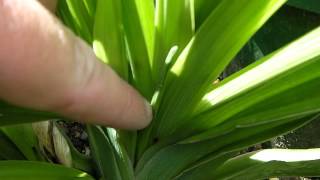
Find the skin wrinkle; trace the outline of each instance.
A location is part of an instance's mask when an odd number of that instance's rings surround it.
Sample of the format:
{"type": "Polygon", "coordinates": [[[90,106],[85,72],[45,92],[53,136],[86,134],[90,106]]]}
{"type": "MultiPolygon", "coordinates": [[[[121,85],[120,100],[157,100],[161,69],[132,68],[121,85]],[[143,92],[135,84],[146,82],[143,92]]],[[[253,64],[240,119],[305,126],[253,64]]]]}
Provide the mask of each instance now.
{"type": "MultiPolygon", "coordinates": [[[[63,31],[63,28],[40,28],[47,25],[51,26],[55,25],[62,26],[60,22],[54,18],[51,18],[43,23],[41,20],[39,23],[32,23],[32,19],[37,20],[37,16],[32,13],[29,13],[29,19],[20,23],[14,23],[19,26],[14,28],[18,32],[12,37],[17,41],[23,38],[26,40],[20,42],[19,50],[24,52],[18,53],[18,57],[14,57],[10,54],[10,59],[14,59],[16,61],[22,58],[27,60],[32,58],[35,54],[39,58],[31,60],[36,63],[28,63],[28,61],[20,61],[18,66],[12,67],[17,72],[25,72],[14,75],[16,77],[8,77],[18,82],[10,88],[23,89],[32,96],[37,97],[32,100],[42,101],[48,95],[45,90],[47,87],[46,82],[38,81],[33,78],[34,71],[43,71],[42,74],[48,74],[47,81],[52,82],[52,84],[60,84],[58,91],[71,91],[61,89],[61,87],[65,87],[65,89],[71,88],[58,82],[60,78],[54,77],[50,74],[51,69],[46,68],[38,69],[34,66],[35,64],[39,67],[49,66],[51,63],[55,68],[59,76],[63,78],[63,74],[68,74],[69,68],[72,67],[77,67],[76,62],[72,62],[75,58],[69,55],[73,53],[58,53],[62,51],[71,52],[71,47],[67,44],[74,44],[66,37],[71,37],[72,33],[68,30],[63,31]],[[43,47],[48,47],[53,50],[57,51],[57,59],[61,60],[66,59],[65,63],[59,62],[54,64],[51,60],[53,60],[50,54],[45,51],[42,51],[43,47]],[[25,82],[33,83],[35,84],[25,90],[25,82]],[[28,46],[34,46],[39,48],[30,49],[28,46]],[[74,64],[65,66],[66,62],[74,64]],[[33,34],[37,34],[38,38],[34,38],[33,34]],[[35,86],[40,89],[31,88],[35,86]],[[24,57],[19,57],[22,53],[24,57]],[[58,38],[50,38],[54,36],[58,38]],[[18,81],[17,80],[17,76],[19,76],[18,81]],[[23,30],[27,28],[27,31],[23,30]],[[68,49],[61,49],[66,48],[68,49]]],[[[50,100],[51,103],[45,104],[40,102],[35,104],[40,104],[35,108],[46,109],[56,106],[56,99],[67,99],[64,101],[68,101],[68,97],[63,97],[64,93],[56,92],[62,97],[55,97],[50,100]]],[[[63,84],[70,84],[73,82],[72,86],[76,86],[77,82],[72,80],[63,84]]],[[[50,15],[45,11],[41,11],[37,14],[50,15]]],[[[6,21],[9,22],[16,22],[14,19],[6,21]]],[[[3,34],[12,34],[12,32],[6,32],[3,34]]],[[[8,17],[17,18],[9,14],[8,17]]],[[[14,15],[19,17],[24,16],[16,14],[14,15]]],[[[10,93],[10,89],[6,91],[10,93]]],[[[29,6],[34,7],[34,4],[29,6]]],[[[19,7],[20,3],[16,6],[19,7]]],[[[15,99],[21,98],[20,96],[15,99]]],[[[11,52],[8,49],[7,52],[11,52]]],[[[43,77],[38,77],[39,79],[43,77]]]]}
{"type": "MultiPolygon", "coordinates": [[[[75,67],[74,71],[74,75],[77,86],[77,88],[73,88],[69,90],[65,93],[66,95],[64,103],[61,103],[53,108],[58,112],[68,113],[73,116],[79,116],[78,111],[82,108],[78,102],[80,98],[84,98],[86,95],[82,92],[88,92],[88,87],[93,87],[91,83],[98,77],[95,76],[101,76],[101,68],[93,61],[88,60],[94,58],[94,55],[87,53],[86,48],[90,48],[85,44],[77,38],[75,38],[72,44],[73,50],[74,67],[75,67]]],[[[90,94],[93,94],[92,90],[90,90],[90,94]]],[[[81,114],[80,116],[79,118],[81,118],[81,114]]]]}
{"type": "MultiPolygon", "coordinates": [[[[42,87],[42,85],[33,80],[33,76],[28,74],[33,74],[33,71],[43,71],[32,66],[36,64],[39,68],[51,63],[50,62],[52,54],[41,51],[42,47],[48,45],[52,49],[60,49],[56,46],[68,47],[67,37],[70,36],[71,32],[63,31],[63,28],[40,28],[46,25],[39,21],[39,23],[33,23],[32,20],[37,18],[36,13],[28,13],[28,17],[18,14],[18,12],[23,12],[20,3],[15,4],[15,7],[20,11],[13,10],[14,1],[6,1],[6,5],[3,10],[4,14],[2,14],[5,19],[0,22],[4,22],[4,27],[11,23],[10,29],[6,31],[6,28],[1,28],[5,30],[0,34],[4,35],[15,34],[9,38],[5,37],[0,39],[8,40],[4,44],[9,46],[1,48],[3,52],[0,54],[6,54],[7,57],[5,61],[16,61],[22,58],[26,60],[31,59],[36,53],[37,59],[32,59],[37,63],[29,63],[28,61],[20,61],[17,63],[7,62],[10,66],[14,65],[15,66],[8,69],[15,69],[14,71],[18,73],[11,77],[10,72],[5,73],[7,78],[14,80],[18,83],[11,84],[11,89],[21,89],[36,97],[41,101],[42,97],[46,96],[46,93],[42,95],[43,90],[40,88],[47,88],[46,86],[42,87]],[[21,53],[13,54],[8,54],[12,50],[9,50],[19,40],[19,46],[14,47],[21,53]],[[26,90],[25,82],[34,83],[36,84],[32,85],[37,87],[40,89],[28,88],[26,90]],[[57,36],[53,43],[50,43],[52,36],[57,36]],[[19,18],[19,23],[14,23],[17,22],[14,18],[19,18]],[[33,34],[37,34],[38,38],[34,38],[33,34]],[[30,46],[36,46],[37,48],[27,48],[30,46]],[[43,40],[39,43],[39,39],[43,40]],[[19,67],[15,65],[19,63],[19,67]],[[22,41],[19,39],[25,39],[22,41]]],[[[70,70],[69,68],[63,65],[57,68],[57,73],[67,74],[66,72],[70,70]]],[[[62,26],[59,21],[53,18],[49,18],[45,23],[50,24],[57,24],[58,26],[62,26]]],[[[32,3],[26,5],[31,7],[29,8],[37,12],[34,4],[32,3]]],[[[73,58],[63,57],[58,53],[58,59],[75,59],[73,58]]],[[[46,109],[52,105],[48,104],[43,107],[39,107],[37,108],[46,109]]],[[[48,12],[43,11],[38,13],[44,13],[42,16],[49,15],[48,12]]],[[[43,74],[50,74],[50,72],[46,73],[44,70],[43,74]]],[[[10,93],[10,89],[5,90],[10,93]]],[[[73,67],[77,67],[75,63],[73,67]]],[[[51,81],[49,77],[47,81],[51,81]]],[[[64,54],[70,54],[69,52],[64,54]]],[[[53,79],[57,79],[54,76],[53,79]]],[[[18,97],[15,99],[19,99],[19,95],[18,97]]]]}
{"type": "Polygon", "coordinates": [[[98,124],[109,125],[119,128],[134,129],[139,129],[144,127],[150,122],[152,114],[145,112],[150,112],[150,105],[146,106],[142,96],[117,75],[111,68],[97,59],[91,47],[79,38],[77,37],[56,18],[39,3],[34,0],[0,0],[0,28],[0,42],[0,98],[13,104],[39,110],[52,111],[72,119],[84,122],[93,122],[98,124]],[[7,28],[9,23],[11,28],[7,28]]]}
{"type": "Polygon", "coordinates": [[[124,112],[133,108],[130,108],[133,106],[132,95],[131,96],[130,91],[127,91],[126,96],[126,102],[123,107],[124,108],[118,108],[117,112],[118,111],[117,115],[118,114],[117,116],[119,117],[119,120],[124,120],[129,117],[126,117],[124,112]]]}

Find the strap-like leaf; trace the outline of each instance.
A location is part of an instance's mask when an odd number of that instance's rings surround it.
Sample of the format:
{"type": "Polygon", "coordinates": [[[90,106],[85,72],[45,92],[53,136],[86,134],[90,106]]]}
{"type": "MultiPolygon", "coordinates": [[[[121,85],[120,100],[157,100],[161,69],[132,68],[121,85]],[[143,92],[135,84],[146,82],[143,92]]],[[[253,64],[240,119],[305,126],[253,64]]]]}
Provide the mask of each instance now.
{"type": "Polygon", "coordinates": [[[10,160],[22,160],[26,159],[22,152],[19,149],[6,135],[6,134],[1,131],[3,130],[0,130],[0,157],[1,159],[10,160]]]}
{"type": "Polygon", "coordinates": [[[270,177],[289,176],[320,176],[320,149],[297,150],[279,149],[269,149],[267,150],[262,150],[257,152],[253,152],[242,155],[229,160],[220,167],[215,170],[212,176],[203,177],[202,179],[221,179],[232,180],[261,179],[265,179],[270,177]]]}
{"type": "Polygon", "coordinates": [[[195,17],[195,21],[196,29],[198,29],[207,18],[210,14],[222,1],[223,0],[194,0],[195,17]]]}
{"type": "Polygon", "coordinates": [[[165,90],[161,104],[157,115],[156,122],[157,130],[156,134],[161,137],[170,135],[173,132],[180,126],[188,122],[188,118],[191,114],[196,105],[201,99],[213,82],[241,48],[249,39],[262,25],[285,1],[283,0],[262,0],[258,1],[244,0],[228,0],[222,2],[211,14],[195,35],[181,54],[171,70],[165,82],[165,90]]]}
{"type": "Polygon", "coordinates": [[[262,60],[248,67],[226,80],[226,82],[206,95],[202,103],[197,110],[205,112],[198,116],[197,121],[192,122],[192,129],[206,129],[217,125],[231,119],[246,122],[245,124],[265,123],[268,121],[275,121],[284,118],[311,114],[320,111],[320,96],[316,87],[319,86],[320,73],[318,70],[320,66],[320,27],[306,36],[282,49],[266,57],[262,60]]]}
{"type": "Polygon", "coordinates": [[[92,41],[93,23],[94,6],[94,2],[89,2],[89,0],[84,1],[72,0],[66,0],[66,3],[73,20],[74,20],[74,24],[75,26],[78,31],[79,35],[89,43],[93,42],[92,41]]]}
{"type": "Polygon", "coordinates": [[[71,180],[75,179],[88,180],[93,180],[93,178],[84,172],[75,169],[69,168],[63,166],[46,163],[35,162],[29,161],[0,161],[0,179],[13,180],[22,180],[26,179],[39,180],[57,180],[62,179],[71,180]]]}
{"type": "Polygon", "coordinates": [[[154,149],[150,148],[151,153],[146,152],[138,164],[136,173],[139,180],[148,179],[160,179],[158,178],[169,179],[178,176],[183,170],[194,166],[195,163],[211,154],[215,157],[227,152],[233,152],[236,150],[240,150],[248,146],[261,142],[263,142],[271,138],[297,128],[313,120],[312,115],[295,120],[287,120],[283,122],[277,122],[270,124],[264,124],[253,127],[246,127],[238,128],[233,131],[226,132],[218,137],[204,141],[191,143],[187,143],[183,142],[171,145],[158,149],[154,149]]]}
{"type": "Polygon", "coordinates": [[[19,124],[21,125],[7,126],[1,127],[0,129],[16,146],[23,153],[27,160],[36,161],[42,160],[41,159],[37,146],[38,148],[38,143],[35,135],[32,129],[31,124],[19,124]]]}
{"type": "Polygon", "coordinates": [[[147,42],[151,40],[150,33],[149,31],[153,32],[150,26],[146,26],[146,23],[154,23],[148,18],[152,17],[154,8],[152,4],[150,4],[152,0],[147,0],[144,5],[140,0],[121,0],[122,14],[122,21],[127,42],[129,57],[133,82],[132,83],[147,99],[151,99],[153,92],[153,85],[151,71],[150,62],[149,57],[151,52],[148,52],[148,46],[150,46],[147,42]],[[142,7],[148,8],[150,9],[141,9],[142,7]],[[150,17],[141,17],[142,15],[148,16],[150,17]],[[139,12],[141,11],[147,11],[145,12],[139,12]]]}
{"type": "MultiPolygon", "coordinates": [[[[165,62],[171,48],[174,46],[178,47],[178,51],[176,54],[179,54],[187,44],[192,37],[194,33],[194,25],[193,2],[190,0],[157,0],[156,3],[155,29],[155,41],[154,54],[152,66],[153,75],[156,87],[160,85],[163,74],[166,68],[164,67],[169,65],[168,62],[165,62]]],[[[172,64],[176,59],[178,55],[175,55],[170,64],[172,64]]]]}
{"type": "Polygon", "coordinates": [[[294,7],[303,9],[309,11],[320,14],[320,2],[317,0],[289,0],[287,4],[288,4],[294,7]]]}
{"type": "Polygon", "coordinates": [[[117,163],[123,180],[130,180],[134,179],[133,165],[131,162],[127,152],[125,148],[119,139],[119,136],[118,131],[112,128],[104,128],[104,131],[107,135],[114,149],[116,156],[117,163]]]}
{"type": "Polygon", "coordinates": [[[95,18],[94,22],[93,43],[93,47],[96,54],[101,60],[109,64],[124,80],[128,79],[128,62],[126,58],[125,40],[124,38],[123,25],[121,19],[122,14],[121,2],[116,0],[97,0],[97,4],[95,18]]]}
{"type": "Polygon", "coordinates": [[[38,121],[42,121],[50,119],[55,119],[59,118],[59,116],[53,113],[37,111],[19,107],[9,104],[0,100],[0,127],[2,126],[18,124],[34,122],[38,121]]]}
{"type": "Polygon", "coordinates": [[[89,141],[91,149],[92,149],[93,157],[98,167],[99,175],[104,179],[125,180],[129,180],[133,179],[133,172],[132,165],[130,161],[126,151],[122,146],[117,140],[117,132],[113,129],[103,129],[102,127],[94,126],[89,126],[88,124],[87,128],[89,137],[89,141]]]}
{"type": "Polygon", "coordinates": [[[110,141],[109,139],[103,131],[101,127],[95,126],[89,126],[88,124],[87,128],[89,139],[89,141],[92,152],[93,157],[95,162],[97,166],[99,175],[104,179],[108,179],[121,180],[121,176],[115,155],[115,151],[114,151],[110,141]]]}
{"type": "MultiPolygon", "coordinates": [[[[155,11],[154,4],[154,0],[134,0],[137,10],[139,18],[139,24],[142,28],[142,30],[144,38],[145,43],[147,47],[150,63],[153,58],[154,44],[154,19],[155,11]]],[[[141,40],[142,39],[138,40],[141,41],[141,40]]]]}

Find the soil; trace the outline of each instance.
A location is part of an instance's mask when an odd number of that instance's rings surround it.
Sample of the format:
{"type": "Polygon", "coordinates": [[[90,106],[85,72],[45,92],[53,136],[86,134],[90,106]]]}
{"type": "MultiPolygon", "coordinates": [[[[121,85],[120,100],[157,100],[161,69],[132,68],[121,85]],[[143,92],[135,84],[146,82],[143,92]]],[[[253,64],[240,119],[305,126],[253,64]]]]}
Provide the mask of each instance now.
{"type": "Polygon", "coordinates": [[[90,155],[90,151],[88,139],[88,135],[85,129],[85,125],[82,124],[77,122],[66,121],[60,120],[62,121],[58,121],[58,123],[62,128],[73,144],[76,149],[80,152],[86,155],[90,155]]]}

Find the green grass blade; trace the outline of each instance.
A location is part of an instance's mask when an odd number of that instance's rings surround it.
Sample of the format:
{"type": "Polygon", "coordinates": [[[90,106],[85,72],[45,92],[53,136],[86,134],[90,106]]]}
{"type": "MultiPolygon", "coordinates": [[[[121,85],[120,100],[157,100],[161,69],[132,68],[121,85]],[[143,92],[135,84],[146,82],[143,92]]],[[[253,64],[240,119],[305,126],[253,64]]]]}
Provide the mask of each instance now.
{"type": "Polygon", "coordinates": [[[283,0],[263,0],[259,1],[241,0],[231,0],[227,1],[223,1],[211,14],[181,54],[168,75],[165,84],[166,84],[162,101],[156,119],[157,121],[155,126],[157,126],[156,135],[160,137],[168,136],[176,130],[181,125],[187,123],[194,109],[213,82],[241,48],[249,39],[262,25],[285,1],[283,0]]]}
{"type": "Polygon", "coordinates": [[[59,116],[53,113],[37,111],[24,108],[19,108],[21,107],[14,106],[2,101],[0,101],[0,127],[2,126],[18,124],[34,122],[39,121],[43,121],[49,119],[54,119],[59,118],[59,116]]]}
{"type": "Polygon", "coordinates": [[[150,27],[144,27],[145,23],[153,23],[149,19],[140,17],[143,15],[150,15],[153,11],[153,6],[149,7],[150,0],[146,1],[147,2],[143,7],[152,9],[145,9],[147,14],[140,12],[142,7],[142,3],[138,0],[121,0],[122,10],[122,19],[124,30],[126,37],[126,43],[128,47],[129,57],[133,82],[132,83],[142,94],[145,97],[150,100],[153,93],[153,85],[151,71],[148,48],[149,42],[151,37],[147,37],[150,27]],[[149,22],[141,22],[147,20],[149,22]]]}
{"type": "Polygon", "coordinates": [[[204,179],[235,179],[239,180],[254,179],[265,179],[270,177],[289,176],[320,176],[320,149],[297,150],[281,149],[269,149],[267,150],[260,150],[262,151],[248,153],[231,159],[215,170],[215,172],[212,176],[204,179]]]}
{"type": "MultiPolygon", "coordinates": [[[[153,61],[152,65],[152,69],[155,85],[158,86],[161,81],[162,75],[167,65],[165,61],[166,57],[170,50],[173,46],[177,46],[179,51],[175,54],[179,54],[187,44],[192,37],[194,33],[194,9],[192,0],[174,0],[176,1],[168,0],[157,0],[156,3],[155,28],[155,45],[153,61]]],[[[178,55],[175,55],[172,61],[170,64],[174,62],[178,55]]]]}
{"type": "Polygon", "coordinates": [[[0,161],[0,179],[13,180],[26,180],[30,179],[35,180],[57,180],[61,179],[72,180],[74,179],[93,180],[93,178],[87,174],[85,172],[70,168],[65,167],[60,165],[56,165],[47,163],[34,162],[30,161],[0,161]]]}
{"type": "Polygon", "coordinates": [[[121,13],[122,13],[121,2],[116,0],[97,0],[97,4],[95,18],[94,22],[93,43],[93,47],[96,54],[102,61],[110,65],[123,79],[128,80],[128,62],[126,56],[125,42],[123,28],[121,13]]]}

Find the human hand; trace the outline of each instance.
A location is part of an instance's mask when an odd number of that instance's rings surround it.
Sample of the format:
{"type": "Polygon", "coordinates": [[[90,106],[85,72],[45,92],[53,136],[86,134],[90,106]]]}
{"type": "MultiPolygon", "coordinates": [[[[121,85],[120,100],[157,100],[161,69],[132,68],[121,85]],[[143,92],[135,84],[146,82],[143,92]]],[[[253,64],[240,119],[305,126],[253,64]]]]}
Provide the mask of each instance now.
{"type": "MultiPolygon", "coordinates": [[[[151,109],[148,103],[140,96],[138,92],[117,76],[117,74],[109,67],[97,59],[90,47],[59,22],[60,21],[38,2],[35,0],[0,0],[0,98],[11,103],[22,106],[36,109],[55,112],[72,119],[83,122],[106,125],[118,128],[133,129],[139,129],[145,127],[151,121],[151,109]]],[[[52,10],[57,2],[53,0],[42,0],[41,2],[52,10]]]]}

